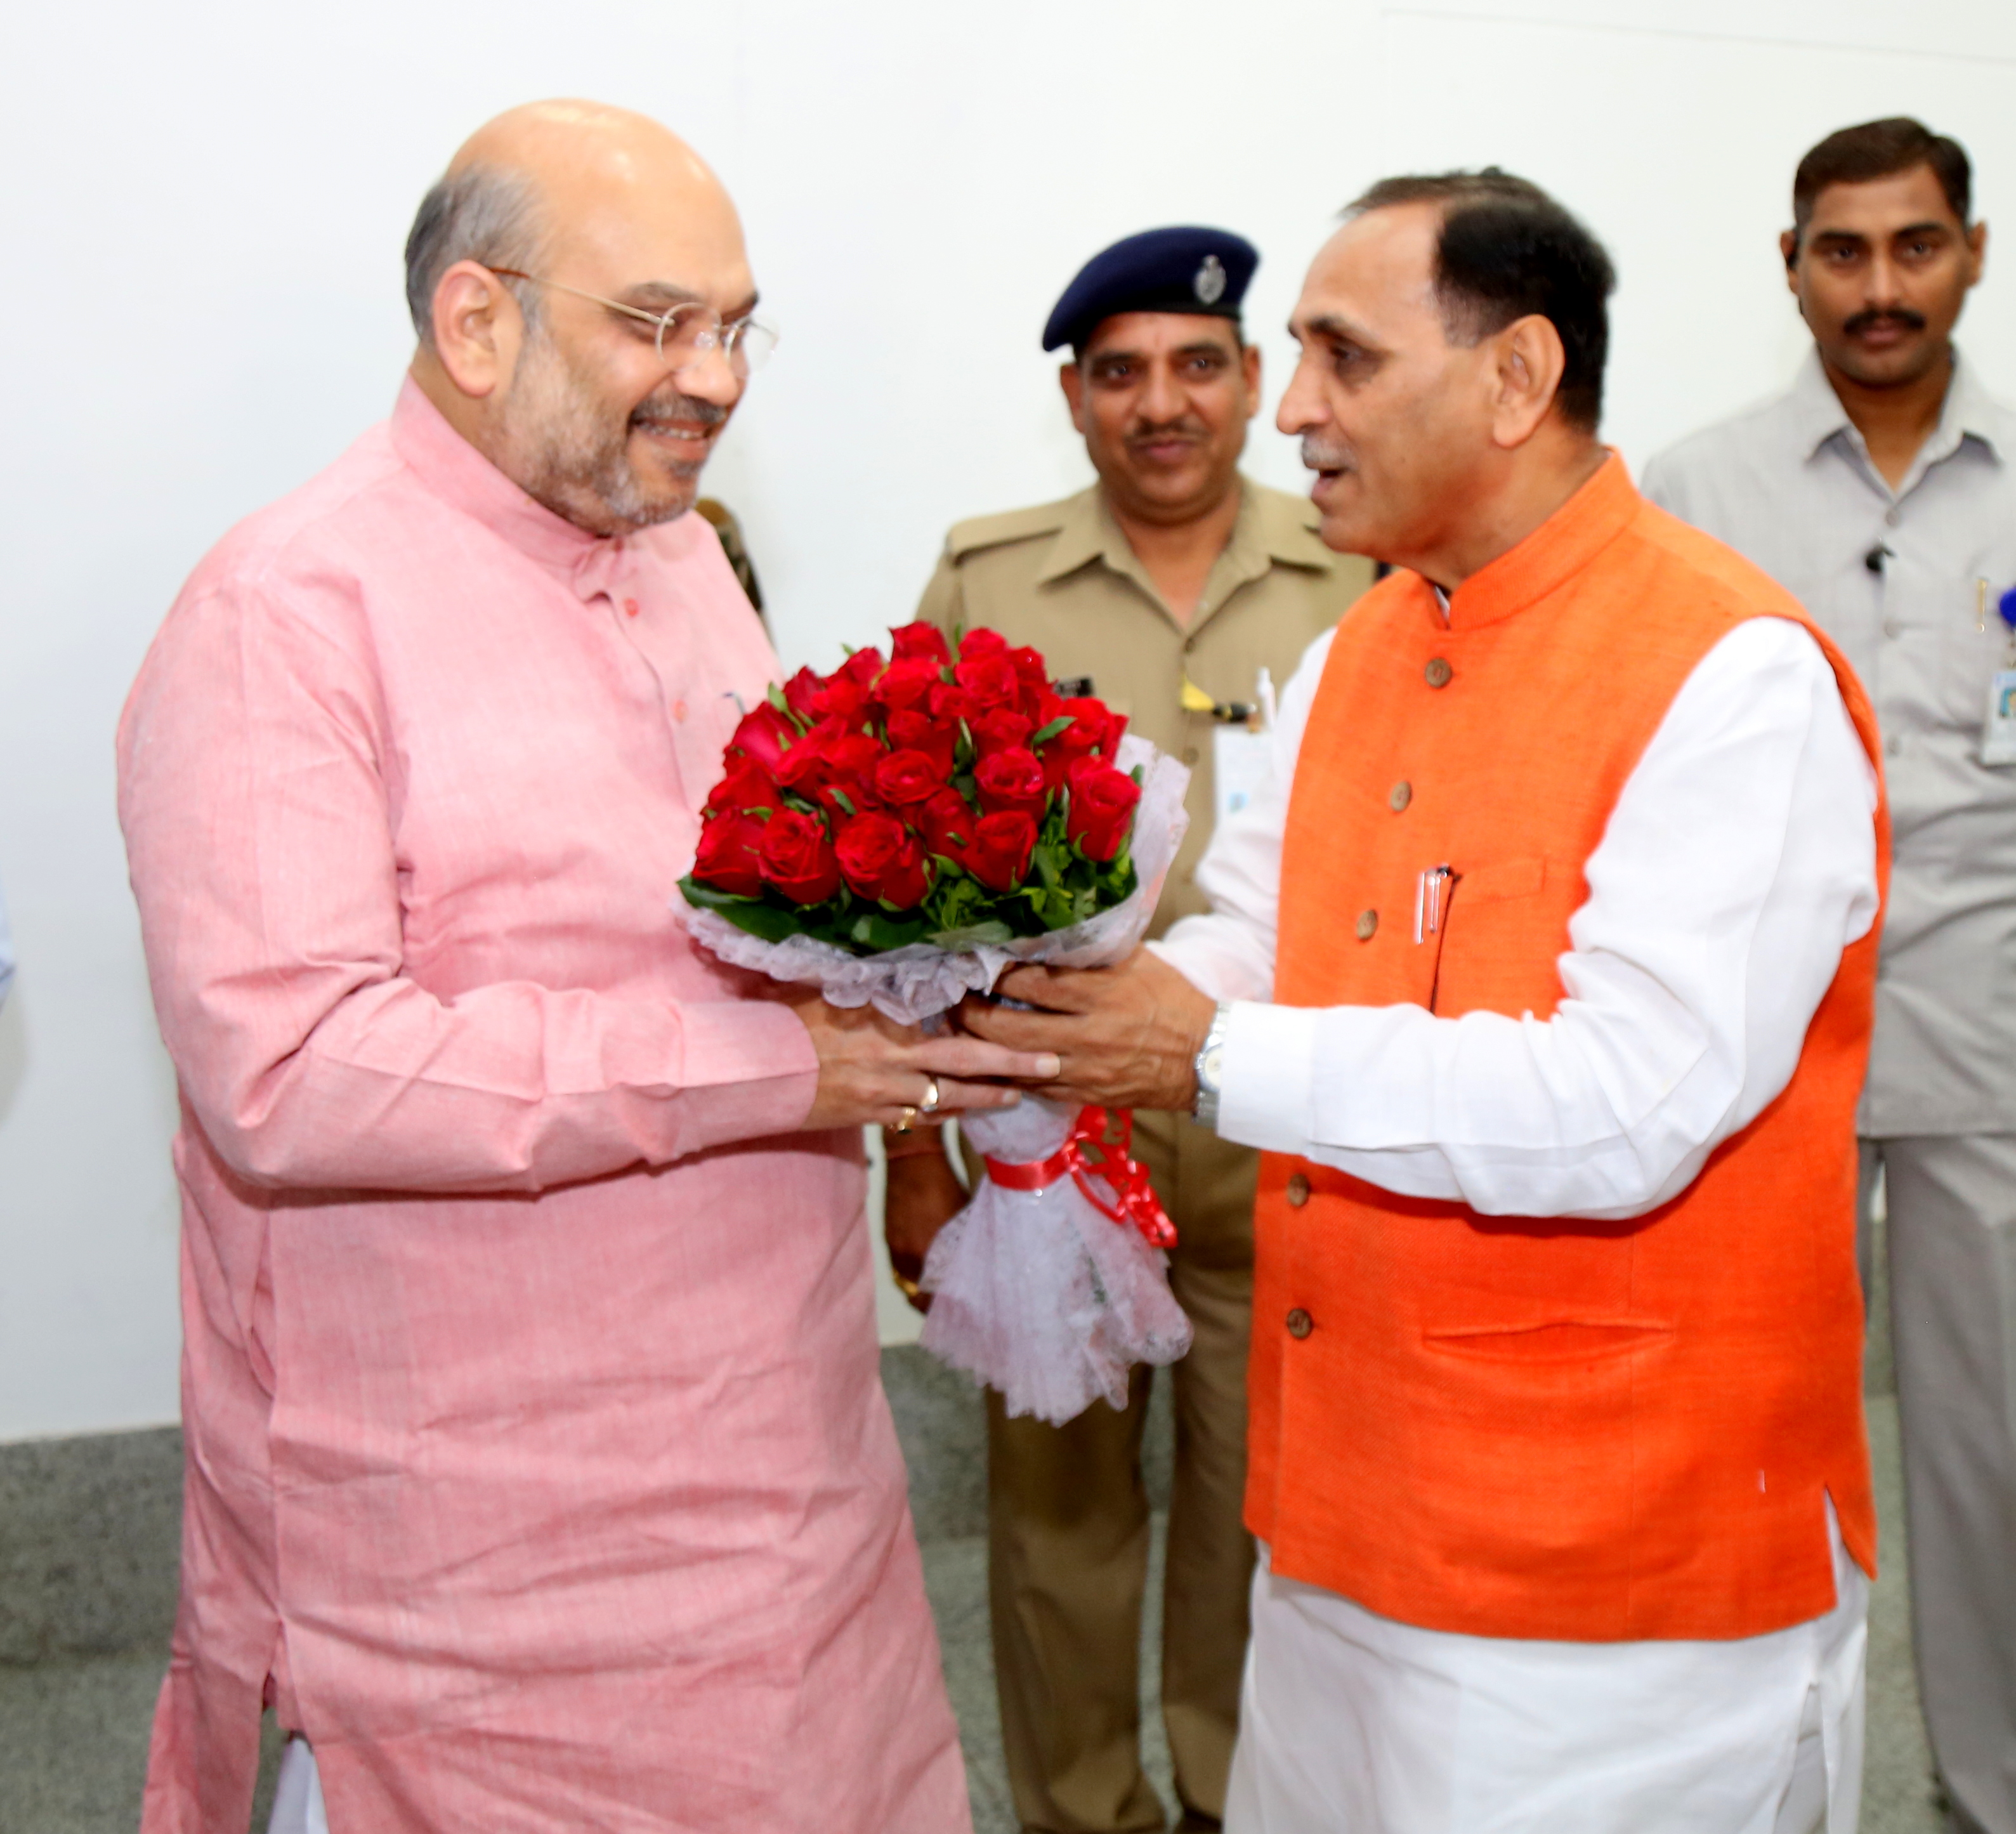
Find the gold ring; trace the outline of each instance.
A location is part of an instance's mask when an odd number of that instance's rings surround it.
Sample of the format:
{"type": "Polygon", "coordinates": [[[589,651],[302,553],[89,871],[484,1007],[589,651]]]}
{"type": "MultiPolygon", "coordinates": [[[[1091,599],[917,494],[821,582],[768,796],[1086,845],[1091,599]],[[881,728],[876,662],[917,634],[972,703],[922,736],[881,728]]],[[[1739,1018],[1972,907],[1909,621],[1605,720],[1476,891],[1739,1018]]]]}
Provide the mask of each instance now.
{"type": "Polygon", "coordinates": [[[898,1134],[906,1134],[912,1131],[920,1118],[920,1111],[916,1107],[905,1105],[899,1112],[899,1119],[891,1130],[898,1134]]]}
{"type": "Polygon", "coordinates": [[[920,1295],[920,1288],[917,1282],[891,1267],[891,1278],[897,1288],[906,1299],[914,1303],[920,1295]]]}
{"type": "Polygon", "coordinates": [[[927,1074],[927,1091],[923,1100],[919,1108],[919,1113],[927,1116],[934,1115],[940,1107],[941,1098],[940,1087],[936,1077],[927,1074]]]}

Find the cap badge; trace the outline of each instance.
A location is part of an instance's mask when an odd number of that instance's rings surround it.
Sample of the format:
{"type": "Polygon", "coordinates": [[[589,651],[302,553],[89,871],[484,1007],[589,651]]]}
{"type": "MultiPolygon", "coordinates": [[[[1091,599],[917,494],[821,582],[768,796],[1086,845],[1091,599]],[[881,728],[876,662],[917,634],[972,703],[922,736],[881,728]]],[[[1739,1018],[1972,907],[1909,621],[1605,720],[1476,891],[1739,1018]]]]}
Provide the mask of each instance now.
{"type": "Polygon", "coordinates": [[[1215,304],[1224,294],[1229,281],[1226,271],[1216,254],[1208,254],[1193,278],[1193,290],[1198,301],[1207,306],[1215,304]]]}

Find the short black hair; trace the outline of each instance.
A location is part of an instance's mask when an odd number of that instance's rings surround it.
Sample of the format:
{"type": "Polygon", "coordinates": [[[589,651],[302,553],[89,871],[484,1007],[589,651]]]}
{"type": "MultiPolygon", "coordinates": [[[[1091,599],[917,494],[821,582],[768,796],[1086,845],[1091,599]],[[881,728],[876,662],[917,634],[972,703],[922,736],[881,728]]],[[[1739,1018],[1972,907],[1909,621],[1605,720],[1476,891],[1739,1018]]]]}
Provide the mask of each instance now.
{"type": "Polygon", "coordinates": [[[1616,272],[1605,249],[1589,229],[1539,186],[1493,166],[1475,171],[1388,178],[1375,183],[1341,213],[1348,218],[1383,208],[1424,202],[1441,209],[1442,225],[1435,257],[1435,287],[1446,332],[1453,341],[1472,345],[1525,316],[1543,315],[1553,325],[1564,345],[1565,364],[1556,398],[1564,420],[1589,433],[1600,424],[1608,338],[1607,299],[1616,286],[1616,272]]]}
{"type": "Polygon", "coordinates": [[[1964,228],[1970,225],[1971,169],[1965,150],[1951,137],[1934,134],[1914,117],[1899,117],[1881,119],[1840,129],[1824,138],[1806,153],[1797,168],[1793,186],[1794,237],[1792,258],[1796,258],[1820,194],[1831,186],[1866,182],[1907,172],[1922,164],[1929,167],[1939,182],[1949,207],[1964,228]]]}

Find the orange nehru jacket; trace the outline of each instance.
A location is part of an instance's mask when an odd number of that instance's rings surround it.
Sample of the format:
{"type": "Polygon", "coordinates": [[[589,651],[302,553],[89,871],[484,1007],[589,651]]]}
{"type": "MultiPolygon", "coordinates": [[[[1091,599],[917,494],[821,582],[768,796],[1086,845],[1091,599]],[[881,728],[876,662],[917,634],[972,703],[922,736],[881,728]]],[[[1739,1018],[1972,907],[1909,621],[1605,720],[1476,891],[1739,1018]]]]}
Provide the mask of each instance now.
{"type": "MultiPolygon", "coordinates": [[[[1402,1198],[1310,1162],[1269,1155],[1260,1180],[1247,1519],[1280,1571],[1413,1625],[1491,1636],[1589,1641],[1744,1638],[1823,1615],[1834,1602],[1823,1498],[1832,1495],[1849,1549],[1873,1573],[1876,1533],[1860,1390],[1862,1312],[1854,1256],[1855,1108],[1870,1040],[1877,931],[1847,949],[1785,1092],[1662,1209],[1623,1223],[1480,1215],[1460,1205],[1402,1198]]],[[[1691,670],[1740,620],[1766,614],[1805,624],[1825,650],[1863,742],[1876,757],[1874,715],[1848,665],[1788,595],[1733,553],[1643,502],[1615,456],[1552,520],[1458,589],[1446,623],[1427,583],[1403,572],[1368,593],[1340,625],[1314,705],[1292,791],[1283,871],[1276,999],[1292,1006],[1420,1004],[1439,1014],[1553,1013],[1571,915],[1589,895],[1584,871],[1626,780],[1691,670]],[[1438,934],[1413,941],[1417,875],[1446,863],[1456,873],[1438,934]]],[[[1887,874],[1888,812],[1877,812],[1879,860],[1887,874]]]]}

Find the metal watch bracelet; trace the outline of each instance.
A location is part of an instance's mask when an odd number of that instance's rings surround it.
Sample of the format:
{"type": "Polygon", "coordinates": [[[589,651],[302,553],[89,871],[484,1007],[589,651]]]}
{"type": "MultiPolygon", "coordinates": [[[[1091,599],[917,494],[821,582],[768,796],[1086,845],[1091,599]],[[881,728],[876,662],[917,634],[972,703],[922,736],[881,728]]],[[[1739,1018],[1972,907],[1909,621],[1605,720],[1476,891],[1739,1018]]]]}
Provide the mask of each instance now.
{"type": "Polygon", "coordinates": [[[1218,1122],[1222,1082],[1222,1062],[1225,1035],[1231,1010],[1230,1003],[1221,1003],[1216,1007],[1209,1029],[1193,1062],[1197,1092],[1191,1114],[1199,1124],[1215,1129],[1218,1122]]]}

